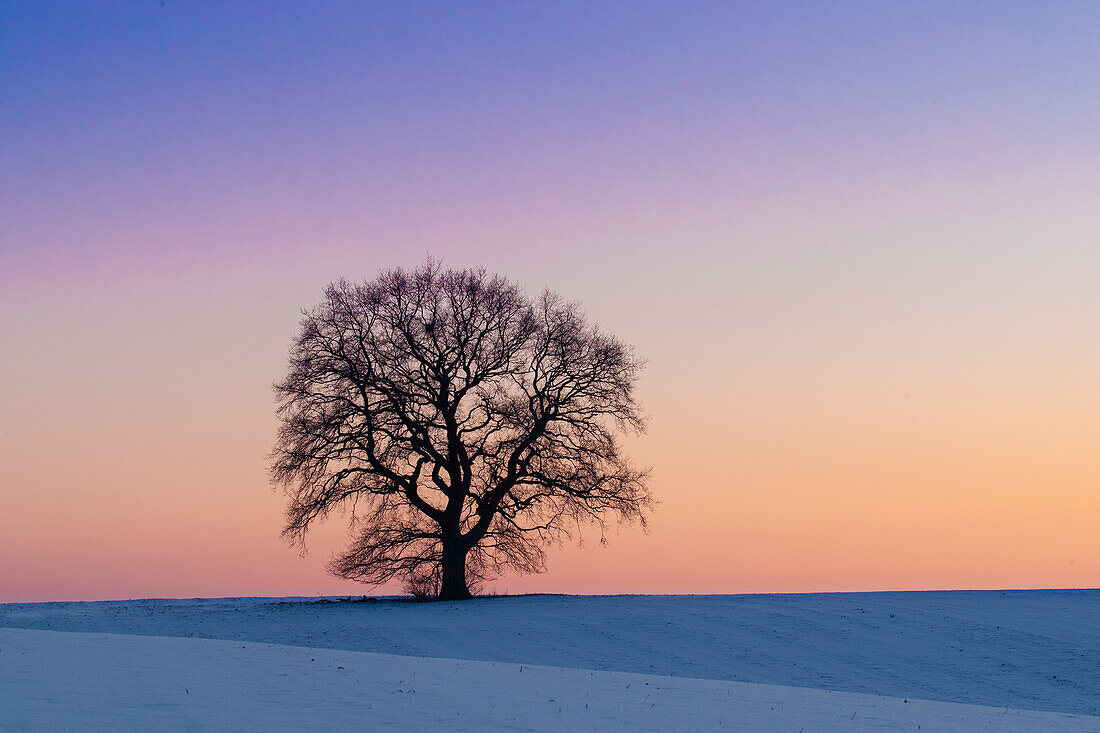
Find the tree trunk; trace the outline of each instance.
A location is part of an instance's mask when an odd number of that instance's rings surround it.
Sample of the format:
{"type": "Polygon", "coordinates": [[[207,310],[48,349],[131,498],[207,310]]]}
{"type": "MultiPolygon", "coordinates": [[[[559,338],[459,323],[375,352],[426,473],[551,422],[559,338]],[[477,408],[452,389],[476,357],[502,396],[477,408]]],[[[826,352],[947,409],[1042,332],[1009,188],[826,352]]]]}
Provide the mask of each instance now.
{"type": "Polygon", "coordinates": [[[442,549],[442,579],[438,600],[464,600],[472,597],[467,585],[465,564],[467,552],[456,540],[449,540],[444,538],[442,549]]]}

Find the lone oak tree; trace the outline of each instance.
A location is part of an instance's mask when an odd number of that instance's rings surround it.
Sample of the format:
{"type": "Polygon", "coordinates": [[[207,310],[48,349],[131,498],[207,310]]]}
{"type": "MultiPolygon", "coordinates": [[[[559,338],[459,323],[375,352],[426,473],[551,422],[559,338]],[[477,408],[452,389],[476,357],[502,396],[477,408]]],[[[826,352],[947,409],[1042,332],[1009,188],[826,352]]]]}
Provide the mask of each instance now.
{"type": "Polygon", "coordinates": [[[623,454],[617,436],[623,431],[645,429],[633,393],[641,365],[627,345],[587,322],[579,307],[547,291],[533,300],[507,279],[478,270],[445,270],[431,260],[411,272],[396,268],[363,285],[340,281],[328,286],[322,303],[305,314],[292,346],[287,377],[276,385],[281,425],[273,455],[272,477],[289,495],[284,537],[302,543],[311,524],[337,509],[351,510],[351,543],[344,553],[331,560],[330,569],[336,576],[376,584],[400,578],[413,593],[449,600],[471,597],[471,586],[508,568],[533,573],[544,569],[546,543],[559,541],[588,521],[604,529],[609,518],[643,523],[652,501],[644,472],[635,468],[623,454]]]}

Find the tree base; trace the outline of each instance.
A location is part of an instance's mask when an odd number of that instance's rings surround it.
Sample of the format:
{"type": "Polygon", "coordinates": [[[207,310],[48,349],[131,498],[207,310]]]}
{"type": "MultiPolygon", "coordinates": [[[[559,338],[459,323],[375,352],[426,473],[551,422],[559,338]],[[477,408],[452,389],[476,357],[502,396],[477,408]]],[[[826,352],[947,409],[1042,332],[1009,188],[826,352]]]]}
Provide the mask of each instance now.
{"type": "Polygon", "coordinates": [[[467,588],[460,589],[453,589],[443,590],[436,596],[434,600],[441,601],[453,601],[468,600],[474,598],[474,597],[467,588]]]}

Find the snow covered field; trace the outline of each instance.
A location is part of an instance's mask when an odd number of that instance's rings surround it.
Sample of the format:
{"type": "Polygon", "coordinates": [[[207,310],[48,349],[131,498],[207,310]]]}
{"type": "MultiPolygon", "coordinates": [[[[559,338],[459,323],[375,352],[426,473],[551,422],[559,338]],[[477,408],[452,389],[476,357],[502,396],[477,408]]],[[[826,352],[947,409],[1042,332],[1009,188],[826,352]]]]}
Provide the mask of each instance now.
{"type": "Polygon", "coordinates": [[[1100,591],[981,592],[664,597],[529,596],[440,605],[398,602],[318,603],[305,599],[242,599],[0,605],[0,730],[147,727],[208,728],[384,727],[533,730],[583,729],[886,730],[1100,730],[1100,673],[1100,591]]]}

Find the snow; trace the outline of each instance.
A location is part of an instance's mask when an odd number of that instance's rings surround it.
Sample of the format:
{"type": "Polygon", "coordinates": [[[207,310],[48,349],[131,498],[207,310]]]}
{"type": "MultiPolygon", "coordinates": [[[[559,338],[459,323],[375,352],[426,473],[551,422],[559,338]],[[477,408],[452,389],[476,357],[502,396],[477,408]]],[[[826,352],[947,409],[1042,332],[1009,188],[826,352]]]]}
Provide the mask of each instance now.
{"type": "Polygon", "coordinates": [[[423,604],[396,600],[332,604],[311,599],[158,600],[0,605],[0,729],[132,727],[346,727],[366,720],[420,728],[446,721],[446,728],[583,729],[725,728],[763,730],[909,728],[996,730],[1099,730],[1100,700],[1100,591],[999,591],[728,596],[532,596],[423,604]]]}
{"type": "Polygon", "coordinates": [[[149,729],[200,730],[258,730],[392,728],[423,730],[737,730],[744,731],[831,730],[1100,731],[1100,718],[1086,717],[748,683],[503,663],[417,657],[217,640],[7,629],[0,629],[0,728],[14,730],[149,729]]]}
{"type": "Polygon", "coordinates": [[[0,605],[0,626],[59,630],[228,639],[427,657],[442,657],[742,681],[1052,711],[1100,715],[1100,591],[955,592],[713,596],[539,596],[492,598],[454,604],[422,604],[395,602],[318,604],[307,599],[241,599],[0,605]]]}

